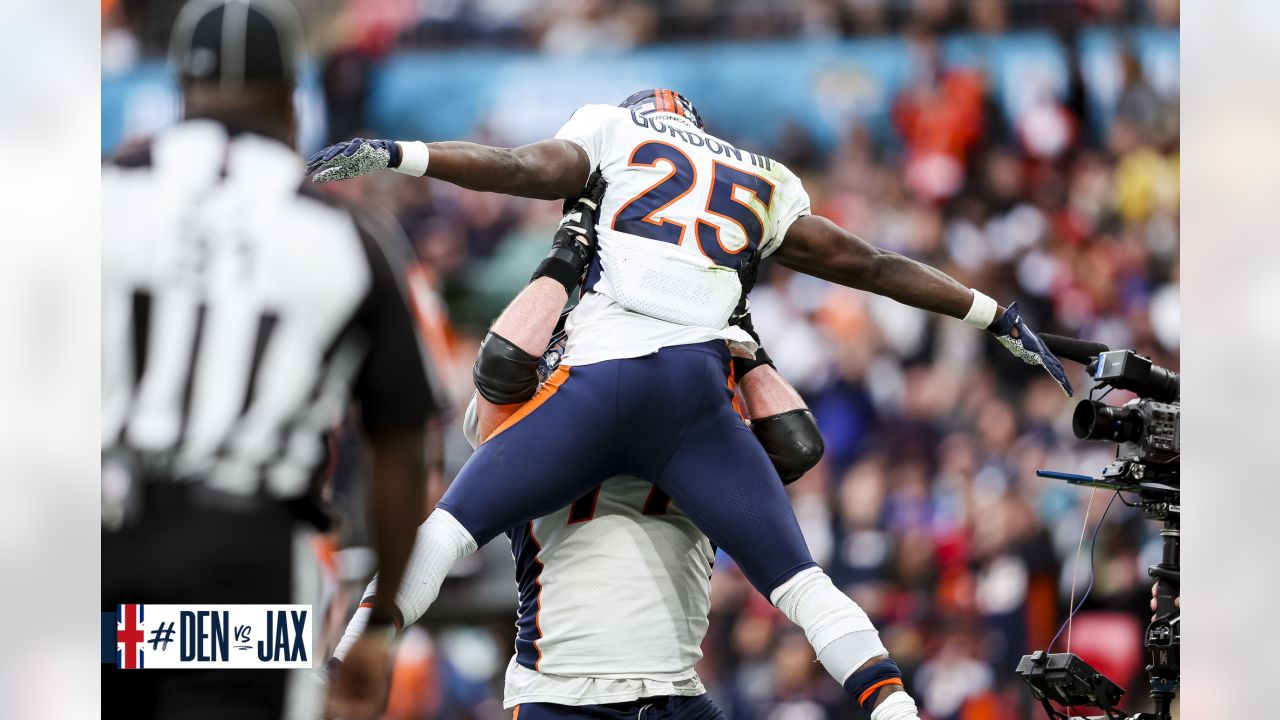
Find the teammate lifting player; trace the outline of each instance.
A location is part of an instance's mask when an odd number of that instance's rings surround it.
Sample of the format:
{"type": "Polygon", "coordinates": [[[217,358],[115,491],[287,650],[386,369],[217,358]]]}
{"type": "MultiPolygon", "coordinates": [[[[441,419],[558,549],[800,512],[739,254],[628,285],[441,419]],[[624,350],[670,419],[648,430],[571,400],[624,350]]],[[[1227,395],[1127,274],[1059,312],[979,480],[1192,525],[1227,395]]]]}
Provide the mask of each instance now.
{"type": "Polygon", "coordinates": [[[419,533],[414,585],[403,588],[397,604],[419,615],[432,603],[450,566],[498,534],[570,504],[606,478],[625,473],[648,480],[673,500],[713,542],[737,561],[752,584],[805,632],[823,666],[878,720],[915,719],[917,710],[867,615],[814,564],[769,457],[737,415],[724,388],[732,354],[753,357],[759,346],[731,317],[750,290],[759,260],[774,254],[792,269],[990,329],[1009,350],[1026,362],[1043,366],[1070,393],[1064,370],[1011,306],[1007,309],[932,267],[875,247],[811,212],[807,195],[796,177],[777,161],[741,150],[705,132],[699,114],[687,99],[668,89],[636,92],[619,106],[587,105],[575,112],[554,139],[507,150],[463,142],[424,143],[357,139],[321,150],[308,165],[317,183],[388,169],[445,180],[466,188],[548,199],[577,197],[595,167],[609,185],[600,208],[598,249],[593,257],[578,241],[559,239],[517,301],[531,314],[505,313],[486,336],[474,371],[482,419],[504,406],[522,404],[470,458],[419,533]],[[556,315],[587,270],[586,293],[568,319],[568,345],[558,370],[539,388],[536,367],[556,315]]]}
{"type": "MultiPolygon", "coordinates": [[[[712,720],[725,717],[707,694],[695,670],[710,611],[710,576],[714,550],[709,541],[660,490],[638,477],[611,477],[571,505],[506,532],[511,541],[520,599],[515,653],[507,669],[503,705],[517,710],[525,720],[560,718],[613,718],[643,715],[647,719],[680,718],[712,720]]],[[[821,459],[824,444],[811,411],[763,354],[758,358],[734,358],[734,372],[754,432],[786,484],[799,478],[821,459]]],[[[376,712],[389,678],[368,675],[353,680],[335,672],[334,697],[341,712],[376,712]]],[[[567,213],[559,231],[595,243],[596,210],[604,187],[599,183],[567,213]]],[[[369,586],[336,651],[337,660],[344,659],[366,627],[377,590],[377,579],[369,586]]],[[[474,394],[463,425],[467,439],[475,448],[506,418],[497,413],[480,425],[474,394]]],[[[558,367],[564,332],[554,334],[537,371],[543,381],[558,367]]],[[[530,314],[518,299],[504,313],[530,314]]],[[[415,560],[410,561],[409,583],[413,583],[415,560]]],[[[749,329],[749,317],[739,320],[749,329]]],[[[503,406],[512,413],[520,406],[503,406]]]]}

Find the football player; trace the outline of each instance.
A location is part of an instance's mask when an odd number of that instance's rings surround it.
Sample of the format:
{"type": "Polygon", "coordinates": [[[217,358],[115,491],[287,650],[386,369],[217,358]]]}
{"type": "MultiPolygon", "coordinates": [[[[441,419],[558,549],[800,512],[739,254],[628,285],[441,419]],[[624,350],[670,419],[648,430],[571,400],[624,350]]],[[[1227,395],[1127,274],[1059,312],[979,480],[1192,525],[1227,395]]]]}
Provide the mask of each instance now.
{"type": "Polygon", "coordinates": [[[737,415],[724,388],[733,355],[755,356],[759,344],[731,318],[744,304],[760,259],[774,255],[789,268],[988,328],[1015,356],[1046,369],[1070,393],[1063,367],[1023,321],[1015,305],[1007,308],[934,268],[873,246],[809,210],[809,199],[797,177],[781,164],[709,134],[692,102],[670,89],[635,92],[619,106],[587,105],[575,112],[553,139],[509,150],[463,142],[428,143],[357,139],[325,148],[308,163],[315,182],[327,182],[385,169],[445,180],[467,188],[538,198],[574,198],[597,168],[609,186],[600,205],[598,252],[590,254],[580,242],[558,240],[519,298],[528,314],[505,313],[486,336],[473,374],[484,415],[504,405],[521,404],[470,457],[419,534],[430,568],[398,598],[419,613],[433,601],[450,566],[500,533],[571,504],[607,477],[628,474],[648,480],[674,501],[709,539],[738,562],[751,584],[803,630],[825,668],[877,720],[915,719],[918,712],[868,618],[813,562],[769,457],[737,415]],[[551,328],[546,312],[561,308],[586,270],[586,294],[567,319],[568,341],[561,364],[540,387],[535,369],[551,328]]]}
{"type": "MultiPolygon", "coordinates": [[[[567,507],[507,531],[515,560],[519,599],[516,651],[507,668],[504,705],[524,719],[632,717],[644,712],[644,718],[723,718],[696,673],[710,608],[710,579],[715,549],[691,521],[660,489],[640,478],[622,475],[610,478],[567,507]]],[[[759,358],[735,358],[734,375],[751,420],[750,428],[770,457],[784,485],[799,478],[819,461],[825,447],[812,414],[794,389],[782,379],[763,352],[759,358]]],[[[594,243],[595,208],[604,187],[596,184],[594,197],[583,198],[566,216],[559,232],[594,243]]],[[[376,580],[370,584],[334,655],[340,661],[366,628],[378,585],[376,580]]],[[[473,396],[464,420],[464,434],[475,448],[505,419],[496,413],[480,423],[477,394],[473,396]]],[[[537,371],[543,380],[558,366],[565,333],[557,329],[537,371]]],[[[368,676],[368,695],[376,705],[389,679],[368,676]]],[[[525,314],[518,299],[504,312],[525,314]]],[[[749,315],[736,320],[752,333],[749,315]]],[[[411,559],[409,584],[417,582],[412,569],[420,564],[411,559]]],[[[508,415],[520,406],[504,406],[508,415]]]]}

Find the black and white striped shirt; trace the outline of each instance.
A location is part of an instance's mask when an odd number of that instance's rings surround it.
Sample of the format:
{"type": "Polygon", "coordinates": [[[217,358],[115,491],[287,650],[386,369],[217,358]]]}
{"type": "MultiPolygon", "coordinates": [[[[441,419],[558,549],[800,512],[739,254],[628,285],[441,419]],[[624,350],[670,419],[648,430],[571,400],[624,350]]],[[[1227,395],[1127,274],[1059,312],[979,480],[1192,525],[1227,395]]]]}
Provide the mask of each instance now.
{"type": "Polygon", "coordinates": [[[294,498],[305,495],[326,457],[325,436],[355,399],[364,429],[371,434],[420,427],[437,409],[438,397],[402,283],[409,249],[403,237],[316,195],[303,180],[304,162],[288,146],[260,134],[233,131],[213,120],[190,120],[161,133],[143,150],[105,166],[102,181],[102,443],[104,452],[124,451],[138,459],[149,477],[201,482],[224,492],[294,498]]]}

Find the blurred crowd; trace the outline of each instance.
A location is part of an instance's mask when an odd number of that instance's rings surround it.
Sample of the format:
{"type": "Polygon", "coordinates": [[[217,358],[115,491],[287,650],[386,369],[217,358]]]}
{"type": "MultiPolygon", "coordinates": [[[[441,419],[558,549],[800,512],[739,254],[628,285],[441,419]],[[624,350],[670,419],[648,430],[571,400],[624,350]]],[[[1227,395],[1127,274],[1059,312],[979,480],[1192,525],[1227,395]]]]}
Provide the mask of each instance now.
{"type": "MultiPolygon", "coordinates": [[[[828,447],[823,462],[789,490],[814,558],[870,614],[928,716],[936,720],[1001,720],[1032,717],[1030,699],[1013,671],[1021,655],[1047,646],[1090,581],[1093,590],[1054,650],[1070,647],[1127,689],[1138,710],[1144,694],[1141,638],[1150,586],[1145,567],[1159,560],[1159,539],[1152,525],[1112,496],[1035,477],[1036,468],[1095,474],[1114,456],[1114,446],[1076,441],[1069,428],[1073,405],[1042,372],[1020,364],[981,331],[766,264],[751,299],[756,326],[782,374],[798,387],[817,417],[828,447]],[[1104,511],[1095,549],[1089,540],[1104,511]]],[[[399,42],[426,44],[512,42],[551,50],[612,51],[659,39],[843,35],[903,32],[925,60],[893,105],[891,143],[856,124],[844,128],[834,150],[822,152],[801,128],[788,127],[767,146],[750,148],[783,161],[803,179],[815,211],[875,244],[935,265],[1006,304],[1016,300],[1032,327],[1134,349],[1167,367],[1178,369],[1179,143],[1177,99],[1153,90],[1136,58],[1126,55],[1120,100],[1103,128],[1092,128],[1084,92],[1009,119],[998,110],[982,74],[942,64],[933,48],[936,33],[1087,22],[1177,25],[1177,0],[1064,0],[1060,2],[924,0],[696,0],[647,3],[600,0],[462,0],[426,2],[351,0],[333,11],[382,17],[399,42]]],[[[521,287],[545,250],[559,217],[558,204],[468,192],[389,173],[338,184],[333,190],[399,219],[421,262],[419,282],[443,373],[461,405],[470,394],[470,365],[486,326],[521,287]]],[[[498,718],[502,673],[512,647],[514,595],[509,554],[495,543],[459,567],[426,622],[406,635],[389,718],[498,718]]],[[[802,634],[751,588],[729,558],[719,556],[713,579],[713,617],[699,673],[731,719],[784,720],[863,717],[816,662],[802,634]]],[[[329,129],[336,136],[380,136],[365,124],[359,96],[342,96],[344,63],[330,60],[329,129]]],[[[447,478],[470,452],[454,427],[447,432],[447,478]]],[[[1091,385],[1080,367],[1067,364],[1079,399],[1091,385]]],[[[475,140],[503,145],[501,136],[481,133],[475,140]]]]}
{"type": "MultiPolygon", "coordinates": [[[[911,31],[1000,33],[1034,28],[1069,34],[1083,27],[1140,25],[1177,28],[1179,20],[1179,0],[297,0],[316,44],[325,49],[354,41],[366,49],[475,47],[526,48],[557,54],[616,53],[655,43],[798,38],[818,40],[847,37],[876,37],[911,31]]],[[[163,52],[180,0],[102,0],[104,38],[111,61],[163,52]]]]}
{"type": "MultiPolygon", "coordinates": [[[[421,13],[401,15],[397,33],[404,44],[417,47],[462,44],[522,45],[553,53],[617,52],[642,45],[660,42],[748,39],[869,37],[901,32],[912,27],[938,32],[974,31],[992,34],[1026,28],[1065,29],[1087,24],[1146,24],[1176,26],[1180,9],[1177,0],[588,0],[459,0],[424,4],[421,13]]],[[[366,6],[384,11],[392,3],[370,0],[366,6]]]]}

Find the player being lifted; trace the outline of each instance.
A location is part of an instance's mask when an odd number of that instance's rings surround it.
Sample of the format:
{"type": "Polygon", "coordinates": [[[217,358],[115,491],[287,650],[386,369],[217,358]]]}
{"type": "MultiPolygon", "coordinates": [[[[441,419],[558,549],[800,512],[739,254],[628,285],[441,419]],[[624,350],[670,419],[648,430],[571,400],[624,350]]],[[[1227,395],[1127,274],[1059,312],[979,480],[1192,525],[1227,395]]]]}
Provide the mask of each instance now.
{"type": "Polygon", "coordinates": [[[740,566],[753,586],[802,629],[825,668],[877,720],[915,719],[917,710],[864,611],[837,589],[811,558],[770,459],[733,409],[725,385],[732,353],[751,357],[759,348],[750,335],[729,319],[749,291],[760,259],[772,255],[792,269],[990,329],[1005,346],[1026,362],[1044,366],[1069,394],[1063,368],[1011,306],[1007,309],[934,268],[870,245],[809,210],[808,197],[797,178],[782,165],[709,135],[691,102],[669,89],[636,92],[619,106],[587,105],[575,112],[553,139],[509,150],[462,142],[425,143],[358,139],[324,149],[308,165],[317,183],[387,169],[445,180],[466,188],[548,199],[577,197],[595,167],[609,184],[600,208],[598,251],[593,257],[578,241],[557,242],[518,301],[530,314],[505,313],[486,336],[474,372],[482,422],[505,405],[524,403],[475,451],[419,533],[414,585],[402,587],[396,604],[419,616],[433,601],[450,566],[500,533],[570,504],[608,477],[625,474],[651,481],[740,566]],[[568,318],[568,342],[561,365],[541,388],[535,372],[555,315],[587,268],[584,297],[568,318]]]}
{"type": "MultiPolygon", "coordinates": [[[[711,720],[725,717],[707,695],[695,669],[708,623],[712,546],[682,511],[654,486],[638,477],[611,477],[571,505],[507,531],[516,561],[520,602],[516,651],[507,669],[504,704],[526,720],[631,717],[646,708],[644,717],[653,720],[673,717],[711,720]]],[[[824,443],[810,411],[763,354],[758,358],[734,358],[734,372],[755,434],[785,484],[797,479],[821,459],[824,443]]],[[[346,678],[335,672],[335,705],[344,712],[377,710],[387,683],[386,677],[346,678]]],[[[594,245],[596,209],[605,188],[597,182],[566,216],[559,233],[571,233],[594,245]]],[[[334,655],[341,661],[367,625],[378,584],[373,580],[334,655]]],[[[496,415],[480,426],[475,395],[466,415],[464,431],[473,448],[491,434],[504,418],[496,415]]],[[[557,368],[565,333],[555,333],[537,371],[542,382],[557,368]]],[[[528,315],[521,299],[504,312],[528,315]]],[[[410,559],[409,583],[414,583],[415,560],[410,559]]]]}

